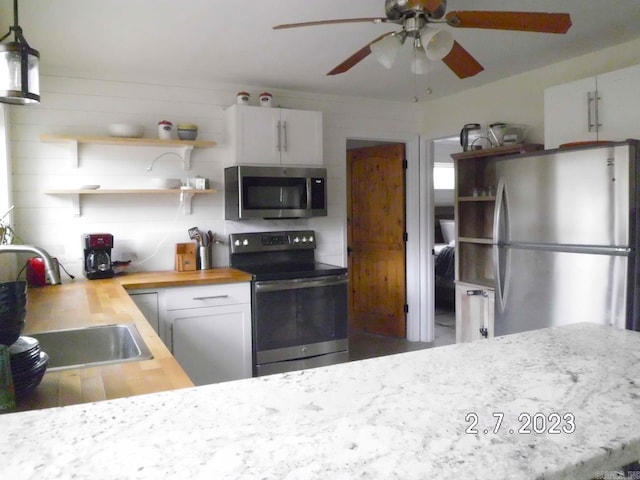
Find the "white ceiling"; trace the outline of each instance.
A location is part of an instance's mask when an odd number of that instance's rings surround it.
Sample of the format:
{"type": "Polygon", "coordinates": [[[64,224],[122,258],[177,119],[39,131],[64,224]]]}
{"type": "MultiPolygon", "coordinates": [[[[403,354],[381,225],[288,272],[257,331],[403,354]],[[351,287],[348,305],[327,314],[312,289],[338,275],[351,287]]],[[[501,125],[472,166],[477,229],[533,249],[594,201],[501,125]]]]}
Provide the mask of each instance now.
{"type": "MultiPolygon", "coordinates": [[[[22,0],[19,5],[20,24],[29,43],[41,53],[42,73],[67,74],[109,79],[157,78],[159,82],[227,83],[394,100],[410,100],[417,95],[423,100],[427,86],[432,86],[432,97],[439,97],[640,37],[640,0],[448,0],[448,10],[503,10],[571,13],[573,25],[566,35],[449,28],[457,40],[486,68],[473,78],[460,80],[441,62],[433,63],[429,77],[411,75],[409,68],[411,48],[405,45],[392,70],[386,70],[370,56],[345,74],[328,77],[325,73],[380,34],[399,29],[395,24],[343,24],[274,31],[271,27],[277,24],[327,19],[384,16],[384,0],[257,0],[246,2],[227,0],[22,0]]],[[[0,19],[7,32],[12,21],[12,0],[0,0],[0,19]]]]}

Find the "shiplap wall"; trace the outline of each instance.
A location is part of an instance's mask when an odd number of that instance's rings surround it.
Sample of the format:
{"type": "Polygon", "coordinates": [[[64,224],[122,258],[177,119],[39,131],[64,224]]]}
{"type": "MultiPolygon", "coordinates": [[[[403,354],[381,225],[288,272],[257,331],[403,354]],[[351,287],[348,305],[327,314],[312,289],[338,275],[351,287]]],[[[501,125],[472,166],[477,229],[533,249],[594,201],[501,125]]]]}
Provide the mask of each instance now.
{"type": "MultiPolygon", "coordinates": [[[[25,242],[41,246],[57,257],[72,274],[80,276],[82,269],[81,233],[108,232],[115,236],[114,260],[133,260],[130,271],[173,269],[174,244],[189,241],[187,229],[194,226],[214,232],[223,238],[232,232],[306,228],[317,230],[318,244],[317,256],[321,261],[342,265],[346,264],[345,174],[346,142],[348,136],[375,139],[386,133],[392,137],[418,135],[417,110],[410,103],[386,102],[347,97],[339,97],[266,89],[273,93],[275,106],[323,111],[324,159],[328,168],[329,216],[309,220],[230,222],[223,220],[223,193],[200,195],[194,198],[192,215],[185,216],[180,212],[178,198],[171,195],[99,195],[82,197],[80,218],[72,216],[68,197],[44,194],[47,189],[73,188],[88,184],[99,184],[104,188],[134,188],[148,186],[151,177],[174,177],[184,179],[197,174],[210,179],[212,188],[222,189],[223,164],[216,156],[216,148],[193,150],[191,171],[185,172],[176,156],[168,155],[158,159],[151,173],[146,170],[153,159],[168,150],[162,148],[91,145],[79,145],[79,168],[72,167],[68,147],[63,144],[41,142],[38,137],[44,133],[87,135],[107,135],[107,124],[123,122],[145,125],[147,137],[157,136],[157,122],[166,119],[174,123],[194,123],[199,125],[199,138],[224,143],[223,109],[235,101],[237,90],[248,90],[255,100],[263,88],[244,85],[182,86],[50,76],[41,77],[42,103],[37,106],[10,108],[13,199],[15,206],[15,227],[25,242]]],[[[228,263],[227,245],[214,247],[214,266],[222,266],[228,263]]]]}

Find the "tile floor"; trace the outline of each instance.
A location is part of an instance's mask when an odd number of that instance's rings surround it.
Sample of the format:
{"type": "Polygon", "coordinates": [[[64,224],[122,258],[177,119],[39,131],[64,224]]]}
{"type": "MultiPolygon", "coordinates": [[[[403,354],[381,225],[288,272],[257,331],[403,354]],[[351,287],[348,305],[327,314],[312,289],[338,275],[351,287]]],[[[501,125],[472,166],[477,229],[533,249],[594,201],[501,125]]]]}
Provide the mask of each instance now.
{"type": "Polygon", "coordinates": [[[365,332],[355,331],[350,332],[349,337],[349,356],[350,360],[358,360],[428,348],[432,348],[455,343],[455,313],[448,311],[437,311],[435,318],[435,341],[430,343],[422,342],[412,342],[402,339],[371,334],[365,332]]]}

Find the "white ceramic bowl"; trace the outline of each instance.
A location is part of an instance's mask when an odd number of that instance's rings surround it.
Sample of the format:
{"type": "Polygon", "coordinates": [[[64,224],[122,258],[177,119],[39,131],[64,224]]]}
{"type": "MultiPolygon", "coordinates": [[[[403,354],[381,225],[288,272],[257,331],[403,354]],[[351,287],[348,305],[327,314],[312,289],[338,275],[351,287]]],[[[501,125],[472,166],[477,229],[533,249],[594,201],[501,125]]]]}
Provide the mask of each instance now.
{"type": "Polygon", "coordinates": [[[197,139],[198,129],[197,125],[191,124],[177,124],[177,131],[179,139],[184,140],[193,140],[197,139]]]}
{"type": "Polygon", "coordinates": [[[151,178],[151,184],[153,188],[162,189],[175,189],[180,188],[181,184],[181,179],[175,178],[157,178],[151,178]]]}
{"type": "Polygon", "coordinates": [[[109,134],[114,137],[135,138],[139,138],[143,136],[144,132],[144,127],[140,125],[129,124],[121,123],[115,124],[110,124],[108,128],[109,134]]]}

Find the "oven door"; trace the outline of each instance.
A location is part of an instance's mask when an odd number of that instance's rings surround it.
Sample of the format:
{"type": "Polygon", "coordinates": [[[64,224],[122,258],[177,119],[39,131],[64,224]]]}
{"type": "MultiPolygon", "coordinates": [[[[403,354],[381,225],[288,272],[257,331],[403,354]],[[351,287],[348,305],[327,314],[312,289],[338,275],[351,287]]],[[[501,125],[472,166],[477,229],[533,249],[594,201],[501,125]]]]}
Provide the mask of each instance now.
{"type": "Polygon", "coordinates": [[[315,357],[348,350],[347,285],[347,275],[334,275],[323,277],[254,282],[253,319],[254,374],[258,375],[259,365],[315,357]]]}

